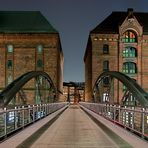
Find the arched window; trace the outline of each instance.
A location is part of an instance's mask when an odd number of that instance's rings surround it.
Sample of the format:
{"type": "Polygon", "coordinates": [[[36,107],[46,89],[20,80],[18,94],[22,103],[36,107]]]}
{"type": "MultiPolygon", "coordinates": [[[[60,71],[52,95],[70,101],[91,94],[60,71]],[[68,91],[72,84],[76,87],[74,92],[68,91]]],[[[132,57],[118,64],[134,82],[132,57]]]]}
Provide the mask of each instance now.
{"type": "Polygon", "coordinates": [[[13,45],[9,44],[8,46],[7,44],[7,51],[8,53],[12,53],[13,51],[13,45]]]}
{"type": "Polygon", "coordinates": [[[107,61],[103,61],[103,71],[109,71],[109,61],[105,60],[107,61]]]}
{"type": "Polygon", "coordinates": [[[137,37],[136,33],[135,33],[132,31],[129,30],[127,31],[123,34],[123,42],[130,43],[138,42],[137,41],[137,37]]]}
{"type": "Polygon", "coordinates": [[[137,52],[136,48],[132,47],[128,46],[130,47],[125,47],[125,48],[122,52],[122,56],[125,57],[137,57],[137,52]]]}
{"type": "Polygon", "coordinates": [[[10,74],[7,78],[7,84],[10,84],[13,80],[12,74],[11,76],[10,74]]]}
{"type": "Polygon", "coordinates": [[[38,68],[42,68],[43,67],[43,63],[41,59],[40,58],[37,62],[37,66],[38,68]]]}
{"type": "Polygon", "coordinates": [[[38,45],[37,48],[37,53],[40,54],[43,52],[43,46],[42,45],[38,45]]]}
{"type": "Polygon", "coordinates": [[[136,63],[130,62],[126,62],[124,63],[123,64],[123,73],[132,74],[138,73],[137,72],[137,68],[136,63]]]}
{"type": "Polygon", "coordinates": [[[109,54],[109,45],[108,44],[104,44],[103,47],[103,54],[109,54]]]}
{"type": "Polygon", "coordinates": [[[13,66],[13,64],[12,60],[8,60],[7,63],[7,68],[11,70],[13,66]]]}

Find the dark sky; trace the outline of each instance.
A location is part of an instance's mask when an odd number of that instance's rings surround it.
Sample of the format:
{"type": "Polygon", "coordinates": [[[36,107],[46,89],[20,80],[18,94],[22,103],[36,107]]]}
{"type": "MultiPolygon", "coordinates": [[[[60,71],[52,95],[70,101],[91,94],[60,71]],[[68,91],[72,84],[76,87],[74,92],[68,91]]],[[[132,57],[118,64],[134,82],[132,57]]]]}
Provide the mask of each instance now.
{"type": "Polygon", "coordinates": [[[64,81],[84,81],[84,64],[83,59],[87,42],[88,36],[90,31],[95,27],[102,21],[113,11],[127,11],[127,8],[132,8],[136,11],[144,12],[148,12],[148,0],[0,0],[0,10],[30,10],[30,11],[34,10],[41,11],[42,13],[53,26],[59,31],[61,40],[62,47],[64,55],[64,81]]]}

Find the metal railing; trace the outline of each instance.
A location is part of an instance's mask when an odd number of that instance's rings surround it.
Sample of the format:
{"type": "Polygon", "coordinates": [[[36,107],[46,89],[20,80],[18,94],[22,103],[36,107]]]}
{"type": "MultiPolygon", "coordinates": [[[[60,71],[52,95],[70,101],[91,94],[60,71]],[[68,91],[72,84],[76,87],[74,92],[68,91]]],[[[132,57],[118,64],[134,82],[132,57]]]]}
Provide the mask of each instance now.
{"type": "Polygon", "coordinates": [[[15,107],[15,109],[7,110],[5,107],[0,113],[0,140],[1,140],[8,135],[36,121],[41,119],[46,116],[60,109],[68,104],[67,102],[64,102],[60,103],[55,103],[47,104],[33,105],[19,107],[20,108],[15,107]]]}
{"type": "Polygon", "coordinates": [[[124,107],[113,105],[107,104],[89,103],[84,102],[80,102],[80,106],[81,105],[90,110],[104,117],[108,120],[109,120],[114,123],[117,124],[122,127],[138,135],[147,140],[148,140],[148,108],[129,108],[125,106],[124,107]]]}

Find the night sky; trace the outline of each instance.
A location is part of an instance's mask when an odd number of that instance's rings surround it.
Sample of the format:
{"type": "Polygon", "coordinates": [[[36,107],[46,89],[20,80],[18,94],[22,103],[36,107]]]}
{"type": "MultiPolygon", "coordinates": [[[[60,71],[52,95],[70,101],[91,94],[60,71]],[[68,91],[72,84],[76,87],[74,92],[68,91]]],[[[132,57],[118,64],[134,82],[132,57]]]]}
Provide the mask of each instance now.
{"type": "Polygon", "coordinates": [[[18,10],[41,11],[41,12],[60,34],[61,42],[64,55],[64,81],[68,82],[71,81],[84,81],[84,64],[83,59],[86,47],[88,36],[90,31],[94,28],[102,21],[113,11],[127,11],[127,8],[132,8],[136,11],[143,12],[148,12],[148,0],[0,0],[0,10],[18,10]]]}

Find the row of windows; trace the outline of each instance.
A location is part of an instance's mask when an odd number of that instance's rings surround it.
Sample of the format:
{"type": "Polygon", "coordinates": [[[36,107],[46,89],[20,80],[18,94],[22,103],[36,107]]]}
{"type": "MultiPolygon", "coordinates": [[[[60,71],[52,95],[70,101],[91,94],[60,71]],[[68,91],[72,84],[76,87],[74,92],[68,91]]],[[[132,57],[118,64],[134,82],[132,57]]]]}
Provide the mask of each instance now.
{"type": "MultiPolygon", "coordinates": [[[[122,56],[125,57],[137,57],[137,52],[136,48],[130,46],[128,47],[124,47],[126,48],[122,50],[122,56]]],[[[103,54],[109,54],[109,46],[106,44],[104,44],[103,47],[103,54]]]]}
{"type": "MultiPolygon", "coordinates": [[[[128,43],[132,43],[137,42],[137,36],[135,32],[129,30],[127,31],[123,34],[123,42],[128,43]]],[[[135,48],[133,47],[126,47],[123,51],[123,57],[136,57],[137,52],[135,48]]],[[[108,44],[104,44],[103,47],[103,54],[109,54],[109,45],[108,44]]]]}
{"type": "MultiPolygon", "coordinates": [[[[13,45],[7,45],[7,52],[9,53],[13,53],[13,45]]],[[[43,46],[42,45],[38,45],[37,48],[37,53],[41,54],[43,51],[43,46]]]]}
{"type": "Polygon", "coordinates": [[[130,47],[125,47],[125,48],[122,52],[122,56],[125,57],[137,57],[137,52],[136,48],[132,47],[128,46],[130,47]]]}
{"type": "MultiPolygon", "coordinates": [[[[137,73],[137,67],[136,63],[132,62],[126,62],[124,63],[123,64],[123,68],[122,69],[123,73],[129,74],[133,74],[137,73]]],[[[103,64],[103,71],[109,71],[109,61],[104,61],[103,64]]]]}
{"type": "MultiPolygon", "coordinates": [[[[13,65],[13,61],[12,60],[8,60],[7,63],[7,67],[10,71],[12,69],[13,65]]],[[[37,59],[37,67],[39,68],[43,68],[43,62],[40,58],[38,61],[37,59]]]]}
{"type": "Polygon", "coordinates": [[[138,73],[137,72],[137,68],[136,63],[130,62],[125,62],[127,63],[123,63],[123,73],[132,74],[138,73]]]}

